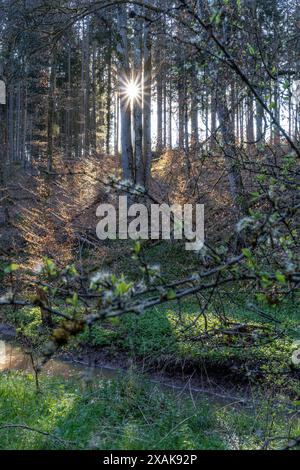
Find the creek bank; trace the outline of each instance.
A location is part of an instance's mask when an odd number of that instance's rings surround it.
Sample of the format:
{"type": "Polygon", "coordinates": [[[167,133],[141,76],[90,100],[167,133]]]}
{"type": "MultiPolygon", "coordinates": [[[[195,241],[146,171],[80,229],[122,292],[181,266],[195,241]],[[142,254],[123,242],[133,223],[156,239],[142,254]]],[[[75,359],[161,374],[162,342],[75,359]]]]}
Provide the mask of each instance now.
{"type": "MultiPolygon", "coordinates": [[[[119,361],[109,362],[107,357],[100,362],[99,354],[95,362],[95,357],[79,355],[71,352],[66,352],[58,355],[45,364],[43,368],[42,374],[49,376],[61,376],[66,378],[88,376],[92,376],[96,381],[98,377],[109,379],[116,379],[123,376],[129,376],[133,373],[144,377],[153,387],[157,387],[161,390],[171,392],[182,398],[186,396],[192,397],[194,400],[205,399],[222,406],[229,404],[233,404],[237,406],[249,407],[249,394],[245,395],[237,395],[237,391],[232,388],[224,388],[210,380],[200,380],[195,376],[172,376],[162,372],[148,372],[135,365],[124,367],[121,366],[119,361]]],[[[7,325],[0,324],[0,339],[2,342],[2,354],[0,358],[0,373],[12,370],[18,370],[33,373],[32,362],[29,354],[24,352],[16,340],[17,337],[14,328],[7,325]]]]}
{"type": "Polygon", "coordinates": [[[224,369],[220,368],[213,373],[209,374],[205,367],[200,368],[197,361],[179,361],[175,359],[167,364],[156,362],[147,365],[143,359],[133,361],[125,352],[114,353],[112,356],[109,351],[104,348],[100,351],[93,348],[84,348],[81,352],[67,351],[56,356],[61,360],[71,364],[76,364],[80,366],[87,367],[92,363],[96,370],[102,369],[114,371],[120,374],[126,374],[135,373],[144,376],[148,381],[161,387],[165,387],[184,394],[194,394],[198,395],[202,394],[208,396],[213,400],[233,403],[251,408],[253,404],[253,387],[249,382],[234,380],[234,376],[229,377],[224,374],[224,369]]]}
{"type": "MultiPolygon", "coordinates": [[[[96,376],[101,375],[107,378],[115,378],[132,373],[143,376],[150,382],[162,388],[170,389],[179,394],[201,395],[208,396],[211,400],[224,401],[224,403],[233,402],[244,407],[254,407],[253,394],[270,393],[267,388],[246,378],[239,369],[239,365],[231,361],[226,364],[204,363],[195,359],[180,360],[174,357],[152,358],[147,361],[143,358],[132,359],[126,351],[113,351],[109,348],[104,347],[100,349],[81,344],[79,351],[75,349],[67,349],[57,354],[44,367],[43,371],[48,375],[62,375],[67,377],[75,373],[85,375],[92,373],[96,376]]],[[[6,340],[8,344],[16,352],[19,362],[16,369],[27,370],[31,368],[30,357],[21,351],[22,339],[20,342],[14,327],[4,323],[0,323],[0,340],[6,340]]]]}

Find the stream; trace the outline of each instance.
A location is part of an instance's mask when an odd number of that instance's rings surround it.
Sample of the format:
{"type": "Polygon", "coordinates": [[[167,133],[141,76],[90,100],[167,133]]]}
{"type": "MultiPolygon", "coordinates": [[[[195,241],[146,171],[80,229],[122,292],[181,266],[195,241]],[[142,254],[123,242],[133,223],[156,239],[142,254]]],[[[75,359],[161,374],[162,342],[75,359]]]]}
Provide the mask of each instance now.
{"type": "MultiPolygon", "coordinates": [[[[185,381],[173,378],[157,376],[147,376],[149,382],[153,387],[157,387],[166,392],[173,393],[178,397],[186,398],[190,397],[194,400],[206,399],[220,406],[233,405],[245,405],[247,401],[245,398],[228,395],[224,392],[209,388],[196,386],[189,380],[185,381]]],[[[84,375],[91,374],[94,380],[98,378],[110,380],[128,374],[126,370],[106,365],[91,367],[88,364],[56,358],[48,361],[43,367],[42,374],[51,377],[62,377],[66,379],[77,377],[79,381],[84,375]]],[[[17,345],[13,331],[5,325],[0,325],[0,373],[8,370],[21,371],[32,373],[33,369],[30,356],[17,345]]]]}
{"type": "MultiPolygon", "coordinates": [[[[87,366],[73,362],[57,359],[52,359],[43,366],[42,374],[50,377],[57,376],[68,378],[76,376],[80,376],[90,368],[92,373],[95,377],[99,376],[110,379],[115,378],[118,373],[116,369],[104,367],[91,368],[87,366]]],[[[9,370],[22,371],[32,373],[33,370],[30,356],[23,351],[20,347],[11,342],[0,337],[0,372],[9,370]]]]}

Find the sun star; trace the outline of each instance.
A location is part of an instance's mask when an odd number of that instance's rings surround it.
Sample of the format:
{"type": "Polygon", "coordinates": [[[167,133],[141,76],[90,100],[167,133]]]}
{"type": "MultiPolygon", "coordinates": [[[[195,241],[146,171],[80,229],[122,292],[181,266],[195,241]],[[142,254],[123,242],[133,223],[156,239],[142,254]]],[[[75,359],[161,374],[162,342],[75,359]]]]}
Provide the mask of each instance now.
{"type": "Polygon", "coordinates": [[[138,77],[136,78],[126,79],[122,80],[121,87],[121,95],[123,99],[127,100],[127,105],[132,104],[135,102],[140,102],[142,97],[142,88],[141,81],[138,77]]]}

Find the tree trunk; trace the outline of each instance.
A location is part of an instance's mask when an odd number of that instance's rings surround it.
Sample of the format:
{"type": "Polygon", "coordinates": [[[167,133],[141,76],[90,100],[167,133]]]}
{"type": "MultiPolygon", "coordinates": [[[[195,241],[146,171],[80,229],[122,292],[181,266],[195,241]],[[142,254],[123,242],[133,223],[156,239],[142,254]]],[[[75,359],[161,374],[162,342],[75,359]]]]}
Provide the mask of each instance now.
{"type": "Polygon", "coordinates": [[[193,71],[193,75],[192,77],[193,83],[192,82],[191,100],[191,141],[192,147],[193,147],[197,148],[199,143],[199,130],[198,115],[199,111],[198,108],[199,104],[198,91],[198,87],[197,76],[195,71],[193,71]]]}
{"type": "Polygon", "coordinates": [[[235,141],[235,137],[228,107],[226,100],[226,93],[220,90],[218,94],[218,114],[222,136],[225,162],[228,174],[229,184],[229,188],[232,200],[236,210],[236,216],[238,218],[245,214],[244,195],[243,184],[239,166],[239,162],[238,155],[236,151],[235,141]]]}
{"type": "MultiPolygon", "coordinates": [[[[143,154],[143,120],[142,103],[138,96],[134,103],[134,146],[135,168],[135,180],[137,184],[144,185],[143,154]]],[[[135,27],[134,55],[134,79],[138,87],[141,87],[142,71],[142,30],[143,32],[141,21],[137,20],[135,27]]]]}
{"type": "Polygon", "coordinates": [[[169,110],[168,123],[168,145],[171,150],[172,148],[173,143],[172,134],[172,124],[173,114],[172,110],[173,106],[172,99],[172,82],[170,79],[169,90],[169,105],[168,112],[169,110]]]}
{"type": "Polygon", "coordinates": [[[92,151],[96,152],[97,148],[97,93],[96,70],[96,43],[94,40],[93,44],[92,61],[92,98],[91,113],[90,136],[90,142],[92,151]]]}
{"type": "Polygon", "coordinates": [[[179,71],[178,86],[178,137],[179,135],[178,142],[179,148],[182,149],[184,148],[184,119],[185,115],[184,96],[184,88],[183,71],[181,70],[179,71]]]}
{"type": "Polygon", "coordinates": [[[106,153],[109,154],[110,152],[111,127],[111,104],[112,82],[112,36],[110,33],[109,40],[108,62],[108,71],[107,92],[106,114],[106,123],[107,127],[106,132],[106,153]]]}
{"type": "Polygon", "coordinates": [[[214,91],[211,95],[211,117],[210,136],[210,150],[213,151],[216,149],[216,121],[217,117],[216,96],[214,91]]]}
{"type": "Polygon", "coordinates": [[[163,107],[162,109],[163,99],[163,85],[162,80],[161,61],[161,57],[160,44],[157,45],[156,64],[156,73],[157,95],[157,141],[156,150],[159,156],[162,151],[162,134],[163,132],[162,125],[163,107]]]}
{"type": "Polygon", "coordinates": [[[117,92],[115,93],[114,102],[114,152],[115,156],[117,156],[119,152],[119,110],[120,106],[119,97],[119,93],[117,92]]]}
{"type": "Polygon", "coordinates": [[[260,143],[263,139],[263,121],[264,111],[260,103],[258,102],[256,102],[256,139],[257,143],[260,143]]]}
{"type": "Polygon", "coordinates": [[[247,139],[247,146],[249,153],[253,147],[255,141],[254,132],[254,123],[253,104],[253,100],[252,96],[249,96],[247,104],[247,127],[246,131],[247,139]]]}
{"type": "MultiPolygon", "coordinates": [[[[275,82],[274,91],[274,114],[277,122],[280,123],[280,100],[279,89],[278,78],[275,82]]],[[[280,133],[278,128],[279,127],[275,125],[273,126],[274,140],[274,145],[276,145],[276,146],[280,144],[280,133]]]]}
{"type": "Polygon", "coordinates": [[[7,208],[6,200],[6,196],[5,187],[7,183],[8,163],[7,159],[8,155],[7,148],[7,133],[6,118],[5,120],[6,114],[6,107],[4,104],[0,104],[0,143],[1,141],[0,150],[0,194],[1,204],[3,211],[3,221],[6,226],[7,222],[7,213],[6,206],[7,208]]]}
{"type": "Polygon", "coordinates": [[[53,128],[54,120],[55,98],[55,94],[56,72],[56,52],[53,52],[51,63],[50,78],[49,86],[48,105],[48,120],[47,129],[48,127],[47,136],[47,167],[49,172],[52,171],[53,163],[53,128]]]}
{"type": "Polygon", "coordinates": [[[150,25],[148,24],[144,26],[144,94],[143,98],[144,104],[144,122],[143,120],[144,128],[144,170],[145,168],[144,177],[144,184],[147,188],[149,183],[151,172],[151,162],[152,158],[151,139],[151,99],[152,77],[152,63],[151,46],[150,25]]]}
{"type": "Polygon", "coordinates": [[[124,83],[128,82],[131,78],[129,60],[129,52],[127,34],[127,14],[125,5],[118,6],[118,22],[120,38],[119,46],[120,60],[120,80],[119,84],[120,90],[120,107],[121,129],[121,161],[123,178],[133,180],[133,155],[131,129],[131,110],[127,95],[123,91],[124,83]]]}

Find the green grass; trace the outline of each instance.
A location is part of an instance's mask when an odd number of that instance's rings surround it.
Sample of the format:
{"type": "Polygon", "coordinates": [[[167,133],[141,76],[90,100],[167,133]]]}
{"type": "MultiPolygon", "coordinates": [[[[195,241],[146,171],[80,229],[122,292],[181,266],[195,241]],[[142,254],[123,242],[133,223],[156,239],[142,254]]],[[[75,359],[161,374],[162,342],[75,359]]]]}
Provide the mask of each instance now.
{"type": "Polygon", "coordinates": [[[231,449],[259,449],[270,436],[269,448],[280,448],[288,441],[283,437],[296,436],[300,433],[299,419],[294,411],[288,415],[284,406],[270,404],[266,399],[261,397],[259,406],[248,409],[237,408],[232,404],[219,404],[195,397],[193,400],[186,394],[177,395],[166,392],[157,386],[146,382],[144,377],[131,373],[124,377],[111,380],[98,378],[88,383],[77,377],[66,379],[41,376],[41,393],[36,393],[34,377],[18,372],[7,372],[0,375],[0,450],[74,449],[131,450],[144,449],[148,450],[231,449]],[[25,425],[34,430],[11,427],[3,428],[8,425],[25,425]],[[37,430],[50,435],[39,434],[37,430]]]}
{"type": "MultiPolygon", "coordinates": [[[[118,356],[154,368],[164,369],[168,364],[171,370],[181,371],[183,363],[208,372],[237,378],[236,384],[249,381],[260,405],[247,411],[197,400],[196,404],[186,395],[179,398],[147,383],[144,378],[130,372],[125,378],[111,380],[99,379],[88,385],[80,380],[42,377],[41,381],[42,393],[36,394],[33,377],[18,373],[1,373],[0,378],[0,449],[52,449],[56,448],[139,449],[225,449],[233,448],[252,449],[260,448],[265,440],[272,436],[269,447],[280,448],[286,441],[276,437],[300,434],[300,426],[296,407],[290,414],[285,405],[274,404],[274,393],[276,400],[287,395],[300,400],[299,366],[293,366],[291,360],[294,339],[299,339],[299,298],[288,299],[273,307],[262,305],[262,310],[280,321],[280,325],[262,318],[258,312],[253,312],[246,302],[253,299],[252,292],[224,289],[217,300],[206,310],[208,329],[221,328],[220,313],[231,321],[254,325],[254,337],[232,339],[218,335],[209,340],[190,340],[204,333],[204,318],[194,298],[182,300],[180,306],[173,302],[156,307],[139,316],[131,314],[95,325],[90,334],[86,331],[73,340],[68,347],[76,351],[79,346],[89,345],[111,357],[118,356]],[[52,434],[63,441],[31,431],[19,429],[1,429],[5,424],[23,424],[52,434]],[[267,336],[260,339],[255,336],[262,327],[266,327],[267,336]],[[270,398],[270,403],[266,399],[266,393],[270,398]]],[[[198,259],[194,254],[187,254],[179,245],[166,248],[161,244],[148,249],[147,256],[152,263],[161,262],[163,272],[170,279],[185,275],[197,267],[198,259]]],[[[45,332],[42,328],[39,308],[26,308],[21,310],[7,310],[2,320],[14,323],[36,348],[46,340],[45,332]]],[[[133,278],[136,274],[136,266],[125,258],[118,260],[118,270],[133,278]]]]}
{"type": "MultiPolygon", "coordinates": [[[[130,314],[95,325],[89,334],[87,330],[70,343],[68,348],[75,350],[80,346],[90,346],[112,358],[117,356],[139,362],[150,368],[166,368],[180,371],[183,363],[197,369],[204,368],[211,373],[229,375],[235,379],[278,388],[298,398],[300,394],[299,378],[300,368],[293,365],[291,360],[294,347],[294,340],[298,339],[298,303],[284,302],[273,308],[263,309],[282,322],[279,327],[262,319],[259,315],[247,309],[241,293],[239,298],[235,297],[234,302],[225,298],[225,314],[230,321],[250,323],[259,331],[262,326],[267,328],[266,333],[270,336],[255,338],[256,332],[245,339],[215,336],[211,339],[202,341],[198,340],[190,341],[190,337],[196,337],[204,333],[204,318],[199,313],[199,305],[192,299],[186,299],[181,303],[180,316],[178,305],[173,302],[156,307],[140,315],[130,314]]],[[[38,308],[26,309],[21,311],[11,312],[9,317],[31,341],[35,346],[42,345],[46,338],[41,329],[40,313],[38,308]]],[[[221,324],[214,311],[208,310],[206,314],[209,329],[220,328],[221,324]]]]}
{"type": "Polygon", "coordinates": [[[65,382],[61,379],[45,378],[41,379],[42,393],[36,394],[33,377],[11,372],[0,375],[0,449],[55,449],[59,448],[98,449],[221,449],[226,448],[225,442],[217,432],[217,421],[212,410],[206,402],[194,405],[190,399],[183,400],[163,392],[157,387],[148,388],[144,381],[133,376],[115,380],[99,379],[88,386],[81,380],[65,382]],[[17,429],[1,429],[1,426],[8,424],[24,424],[35,429],[46,432],[63,440],[61,442],[33,431],[17,429]]]}
{"type": "MultiPolygon", "coordinates": [[[[291,361],[294,341],[300,339],[299,320],[299,298],[285,300],[273,307],[256,303],[261,310],[275,318],[279,323],[266,320],[257,312],[249,308],[248,301],[253,302],[253,292],[247,292],[246,288],[238,290],[229,288],[222,290],[205,312],[209,330],[222,327],[220,316],[226,316],[227,320],[251,324],[254,331],[243,340],[242,338],[218,335],[208,340],[189,340],[203,334],[204,330],[204,318],[201,314],[199,305],[194,297],[182,300],[180,306],[175,302],[170,302],[147,311],[139,316],[131,314],[95,325],[90,334],[87,330],[72,341],[69,347],[75,350],[80,346],[92,346],[100,351],[105,351],[106,357],[120,356],[125,359],[130,358],[150,367],[165,368],[168,364],[173,371],[177,366],[180,371],[183,363],[199,368],[203,367],[211,372],[229,374],[239,380],[280,388],[298,398],[300,394],[299,377],[299,366],[294,366],[291,361]],[[265,335],[257,338],[257,332],[260,334],[265,327],[265,335]]],[[[180,244],[161,243],[146,250],[146,257],[154,263],[160,262],[163,272],[169,278],[184,276],[199,263],[198,257],[192,252],[186,252],[180,244]]],[[[41,329],[40,308],[27,309],[10,311],[7,318],[19,327],[22,332],[37,346],[45,341],[45,332],[41,329]]],[[[110,260],[111,265],[115,265],[131,279],[137,274],[136,262],[128,262],[128,253],[114,261],[110,260]]]]}
{"type": "MultiPolygon", "coordinates": [[[[208,370],[229,370],[239,378],[285,389],[296,396],[300,396],[299,378],[300,368],[293,365],[291,359],[294,348],[294,341],[300,339],[299,317],[300,305],[299,293],[292,298],[281,301],[278,305],[271,306],[257,302],[253,299],[253,291],[249,292],[246,286],[235,286],[222,289],[206,310],[208,329],[221,327],[220,316],[225,316],[230,321],[254,325],[259,333],[265,327],[266,337],[256,338],[256,332],[242,342],[241,338],[230,338],[218,337],[205,341],[190,341],[189,338],[201,335],[204,329],[204,317],[200,313],[199,304],[194,297],[182,300],[179,308],[177,303],[173,302],[153,308],[141,316],[127,315],[113,325],[109,323],[96,327],[93,336],[94,344],[105,345],[105,334],[109,333],[113,339],[107,346],[111,351],[123,350],[136,359],[163,366],[169,362],[201,364],[208,370]],[[254,302],[259,309],[277,321],[270,321],[248,306],[254,302]]],[[[146,257],[150,263],[159,263],[166,278],[171,279],[185,276],[198,268],[201,263],[197,254],[185,251],[183,244],[161,243],[146,249],[146,257]]],[[[122,259],[120,265],[123,272],[130,277],[134,276],[134,266],[122,259]]],[[[202,304],[206,302],[202,298],[202,304]]]]}
{"type": "MultiPolygon", "coordinates": [[[[109,355],[114,356],[121,353],[151,367],[164,367],[169,364],[172,370],[177,366],[180,370],[182,363],[201,368],[201,365],[211,372],[222,371],[243,380],[284,389],[296,396],[300,396],[299,378],[299,366],[294,366],[291,360],[294,347],[294,340],[298,338],[295,332],[297,324],[297,307],[288,302],[271,309],[269,313],[283,322],[278,330],[273,323],[262,321],[258,315],[246,311],[243,306],[231,305],[227,302],[227,316],[229,320],[236,322],[249,322],[254,327],[254,332],[245,339],[215,336],[211,339],[202,341],[198,340],[190,341],[190,337],[196,337],[204,333],[204,318],[199,313],[199,305],[192,300],[187,300],[182,303],[180,316],[177,305],[172,304],[156,307],[139,316],[132,314],[94,326],[90,337],[86,331],[76,340],[76,344],[91,344],[98,349],[104,349],[109,355]],[[262,337],[257,337],[257,331],[261,333],[260,327],[266,327],[262,337]]],[[[207,312],[208,329],[220,328],[221,324],[218,318],[212,312],[207,312]]]]}

